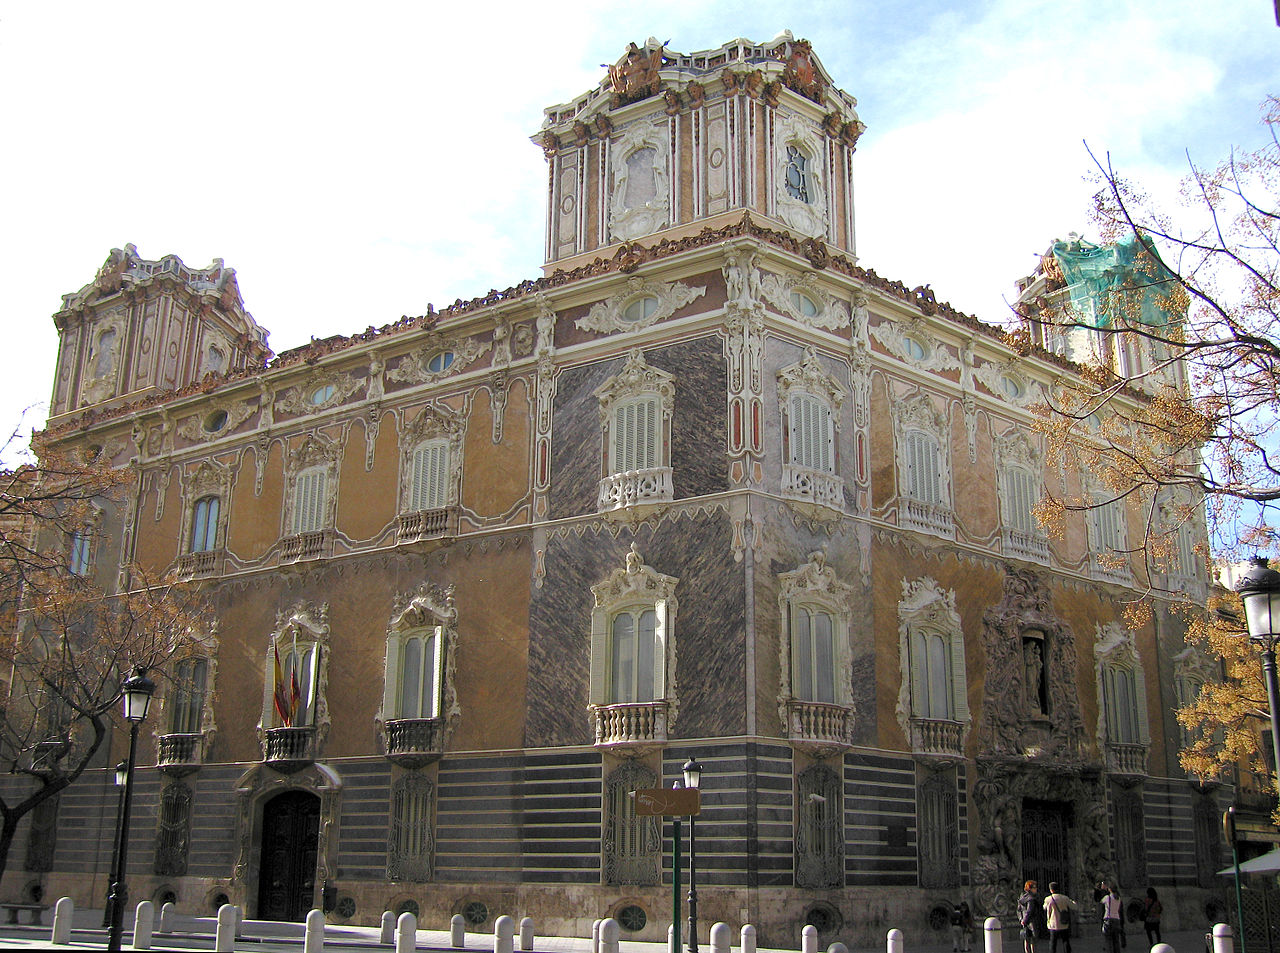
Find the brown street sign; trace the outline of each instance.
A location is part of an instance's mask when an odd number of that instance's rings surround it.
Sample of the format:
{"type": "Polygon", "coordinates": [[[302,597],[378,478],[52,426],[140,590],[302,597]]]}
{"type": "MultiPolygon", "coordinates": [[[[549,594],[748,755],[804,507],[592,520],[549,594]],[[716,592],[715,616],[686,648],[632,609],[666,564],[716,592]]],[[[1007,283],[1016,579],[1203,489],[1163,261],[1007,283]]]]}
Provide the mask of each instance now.
{"type": "Polygon", "coordinates": [[[673,789],[659,788],[638,790],[632,793],[635,800],[636,814],[642,816],[697,816],[700,812],[700,791],[695,788],[687,788],[673,789]]]}

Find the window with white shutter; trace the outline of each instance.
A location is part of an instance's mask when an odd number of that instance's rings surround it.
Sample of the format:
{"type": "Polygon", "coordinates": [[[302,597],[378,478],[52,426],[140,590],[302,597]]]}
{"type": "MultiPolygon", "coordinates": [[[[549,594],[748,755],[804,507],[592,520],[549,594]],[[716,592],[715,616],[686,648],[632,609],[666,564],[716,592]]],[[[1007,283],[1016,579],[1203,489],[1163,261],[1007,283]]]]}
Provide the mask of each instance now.
{"type": "Polygon", "coordinates": [[[1005,471],[1007,511],[1004,515],[1005,527],[1027,534],[1033,534],[1037,532],[1038,525],[1033,514],[1033,509],[1040,497],[1038,481],[1028,469],[1021,467],[1010,467],[1005,471]]]}
{"type": "Polygon", "coordinates": [[[835,473],[834,444],[834,430],[831,409],[824,401],[810,394],[795,393],[791,396],[789,416],[790,463],[825,473],[835,473]]]}
{"type": "Polygon", "coordinates": [[[619,473],[650,469],[657,466],[658,428],[659,415],[657,397],[647,396],[616,405],[614,412],[611,468],[614,473],[619,473]]]}
{"type": "Polygon", "coordinates": [[[441,439],[427,442],[417,447],[413,453],[409,508],[411,512],[443,508],[448,504],[448,483],[450,476],[449,444],[447,440],[441,439]]]}
{"type": "Polygon", "coordinates": [[[907,493],[910,498],[923,503],[936,504],[942,503],[940,486],[939,447],[937,439],[919,430],[909,432],[906,436],[906,456],[908,469],[907,493]]]}
{"type": "Polygon", "coordinates": [[[317,531],[324,528],[326,472],[324,467],[312,467],[299,473],[295,483],[291,529],[293,535],[317,531]]]}

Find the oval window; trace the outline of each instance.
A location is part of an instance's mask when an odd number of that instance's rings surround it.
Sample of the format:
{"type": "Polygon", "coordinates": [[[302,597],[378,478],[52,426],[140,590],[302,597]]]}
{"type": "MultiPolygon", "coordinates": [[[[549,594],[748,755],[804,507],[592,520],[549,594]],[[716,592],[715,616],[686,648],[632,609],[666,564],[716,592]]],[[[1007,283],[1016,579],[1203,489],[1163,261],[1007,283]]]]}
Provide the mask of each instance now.
{"type": "Polygon", "coordinates": [[[1000,380],[1001,388],[1008,397],[1016,399],[1022,397],[1024,393],[1024,388],[1021,382],[1016,378],[1010,375],[1003,375],[1000,380]]]}
{"type": "Polygon", "coordinates": [[[226,426],[228,419],[227,411],[223,410],[217,410],[210,414],[206,419],[203,426],[205,431],[209,433],[216,433],[226,426]]]}
{"type": "Polygon", "coordinates": [[[794,290],[790,295],[791,302],[796,311],[805,317],[812,317],[817,315],[819,309],[816,303],[808,295],[794,290]]]}
{"type": "Polygon", "coordinates": [[[914,360],[920,360],[924,359],[927,353],[925,346],[919,341],[912,337],[906,337],[903,341],[904,349],[907,355],[914,360]]]}
{"type": "Polygon", "coordinates": [[[444,350],[436,353],[428,360],[428,369],[432,372],[439,373],[449,368],[455,360],[455,354],[450,350],[444,350]]]}
{"type": "Polygon", "coordinates": [[[314,390],[311,395],[310,400],[313,405],[320,405],[332,398],[336,391],[335,385],[331,384],[324,384],[314,390]]]}
{"type": "Polygon", "coordinates": [[[656,313],[658,306],[658,300],[652,296],[643,296],[632,301],[626,305],[621,314],[621,320],[628,323],[633,323],[650,318],[656,313]]]}

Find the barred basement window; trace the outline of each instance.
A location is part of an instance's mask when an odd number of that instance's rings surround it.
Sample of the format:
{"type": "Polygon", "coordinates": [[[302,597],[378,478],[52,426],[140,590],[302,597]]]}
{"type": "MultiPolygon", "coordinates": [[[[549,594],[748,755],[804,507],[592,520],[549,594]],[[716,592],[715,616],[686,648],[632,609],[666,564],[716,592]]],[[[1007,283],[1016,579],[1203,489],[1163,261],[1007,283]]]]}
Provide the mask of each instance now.
{"type": "Polygon", "coordinates": [[[1222,867],[1222,828],[1220,822],[1221,816],[1216,798],[1211,793],[1193,794],[1193,821],[1195,854],[1198,885],[1203,888],[1220,887],[1220,879],[1217,873],[1222,867]]]}
{"type": "Polygon", "coordinates": [[[605,800],[606,822],[603,847],[605,877],[606,883],[621,885],[656,885],[660,883],[662,848],[661,831],[658,818],[654,816],[640,816],[636,815],[634,791],[660,786],[656,774],[641,764],[632,762],[612,771],[605,783],[605,800]]]}
{"type": "Polygon", "coordinates": [[[434,787],[428,779],[416,774],[407,774],[393,784],[390,825],[387,852],[387,876],[393,880],[424,882],[431,880],[434,856],[433,825],[434,787]]]}
{"type": "Polygon", "coordinates": [[[161,794],[154,865],[154,873],[164,876],[184,876],[187,872],[188,862],[189,833],[192,799],[190,788],[186,784],[174,783],[167,786],[161,794]]]}
{"type": "Polygon", "coordinates": [[[931,772],[920,786],[918,798],[919,885],[923,888],[941,889],[959,886],[959,833],[955,776],[951,770],[931,772]]]}
{"type": "Polygon", "coordinates": [[[57,824],[60,794],[40,802],[32,811],[26,853],[24,860],[24,869],[33,872],[46,872],[52,870],[57,838],[57,824]]]}
{"type": "Polygon", "coordinates": [[[1146,882],[1144,813],[1141,788],[1126,788],[1113,784],[1111,788],[1113,840],[1117,879],[1121,884],[1138,884],[1146,882]]]}
{"type": "Polygon", "coordinates": [[[839,887],[844,885],[844,833],[840,777],[829,768],[816,764],[800,774],[798,780],[798,801],[796,825],[796,885],[806,887],[839,887]]]}

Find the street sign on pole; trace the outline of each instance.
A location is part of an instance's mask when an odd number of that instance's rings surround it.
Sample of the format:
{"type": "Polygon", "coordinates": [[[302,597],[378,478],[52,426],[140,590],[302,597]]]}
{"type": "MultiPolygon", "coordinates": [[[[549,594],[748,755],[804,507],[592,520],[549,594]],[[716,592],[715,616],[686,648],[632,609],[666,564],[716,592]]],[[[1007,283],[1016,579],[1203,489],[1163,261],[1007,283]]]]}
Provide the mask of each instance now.
{"type": "Polygon", "coordinates": [[[689,788],[671,789],[659,788],[657,789],[642,789],[634,792],[636,814],[642,816],[697,816],[700,812],[700,793],[698,788],[689,788]]]}

